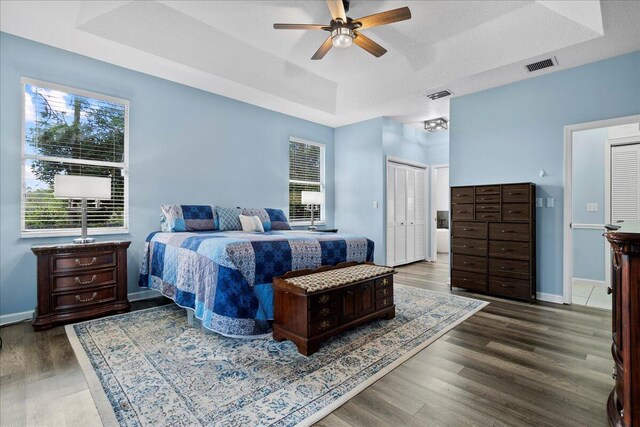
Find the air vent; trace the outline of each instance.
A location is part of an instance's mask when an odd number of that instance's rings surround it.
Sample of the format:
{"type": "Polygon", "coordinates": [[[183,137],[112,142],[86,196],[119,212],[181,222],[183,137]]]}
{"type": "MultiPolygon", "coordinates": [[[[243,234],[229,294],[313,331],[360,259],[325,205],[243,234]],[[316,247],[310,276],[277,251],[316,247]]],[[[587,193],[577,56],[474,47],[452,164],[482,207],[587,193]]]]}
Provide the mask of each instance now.
{"type": "Polygon", "coordinates": [[[445,89],[445,90],[427,95],[427,97],[431,99],[432,100],[437,100],[437,99],[451,95],[453,93],[450,91],[445,89]]]}
{"type": "Polygon", "coordinates": [[[553,58],[549,58],[544,60],[533,63],[526,65],[526,67],[529,72],[533,72],[542,69],[550,67],[557,65],[557,61],[553,58]]]}

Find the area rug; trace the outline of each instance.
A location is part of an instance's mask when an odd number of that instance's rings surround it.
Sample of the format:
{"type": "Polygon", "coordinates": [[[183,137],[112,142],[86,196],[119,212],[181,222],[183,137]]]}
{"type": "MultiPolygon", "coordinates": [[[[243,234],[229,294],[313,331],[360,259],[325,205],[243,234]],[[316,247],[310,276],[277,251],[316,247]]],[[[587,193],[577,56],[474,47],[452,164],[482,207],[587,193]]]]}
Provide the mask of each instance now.
{"type": "Polygon", "coordinates": [[[173,304],[67,326],[66,331],[85,375],[104,425],[139,426],[284,426],[309,425],[319,420],[486,305],[483,301],[395,284],[396,319],[374,321],[338,336],[321,345],[320,351],[307,358],[299,354],[294,344],[288,341],[276,342],[270,339],[247,340],[227,338],[188,326],[184,310],[173,304]]]}

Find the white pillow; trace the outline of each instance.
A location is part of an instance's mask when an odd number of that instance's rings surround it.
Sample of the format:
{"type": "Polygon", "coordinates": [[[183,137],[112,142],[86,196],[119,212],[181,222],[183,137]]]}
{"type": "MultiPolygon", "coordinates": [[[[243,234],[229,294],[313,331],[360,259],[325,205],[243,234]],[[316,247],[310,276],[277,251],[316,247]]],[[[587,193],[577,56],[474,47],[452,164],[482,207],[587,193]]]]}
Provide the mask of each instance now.
{"type": "Polygon", "coordinates": [[[246,232],[264,232],[264,230],[261,219],[257,216],[253,216],[239,215],[239,218],[242,226],[242,230],[246,232]]]}

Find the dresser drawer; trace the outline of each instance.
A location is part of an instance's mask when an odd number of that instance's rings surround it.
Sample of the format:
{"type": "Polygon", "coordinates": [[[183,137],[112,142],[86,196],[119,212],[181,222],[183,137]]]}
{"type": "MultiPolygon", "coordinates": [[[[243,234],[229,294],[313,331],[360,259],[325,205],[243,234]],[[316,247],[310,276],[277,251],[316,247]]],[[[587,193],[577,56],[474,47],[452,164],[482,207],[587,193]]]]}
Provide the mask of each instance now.
{"type": "Polygon", "coordinates": [[[475,201],[477,203],[499,203],[500,201],[500,195],[498,194],[476,194],[475,201]]]}
{"type": "Polygon", "coordinates": [[[392,306],[394,304],[393,297],[393,296],[389,297],[388,297],[376,300],[376,311],[392,306]]]}
{"type": "Polygon", "coordinates": [[[457,222],[453,224],[452,233],[453,237],[467,238],[486,239],[487,237],[487,223],[461,222],[457,222]]]}
{"type": "Polygon", "coordinates": [[[314,321],[312,318],[312,322],[310,326],[310,335],[313,336],[322,334],[338,326],[338,316],[333,316],[325,319],[314,321]]]}
{"type": "Polygon", "coordinates": [[[376,290],[376,300],[381,300],[385,298],[392,297],[393,297],[393,287],[387,287],[380,289],[376,290]]]}
{"type": "Polygon", "coordinates": [[[463,255],[453,253],[453,268],[457,270],[486,274],[487,262],[486,257],[482,257],[463,255]]]}
{"type": "MultiPolygon", "coordinates": [[[[500,193],[500,186],[498,185],[489,185],[485,186],[477,186],[475,187],[476,197],[480,195],[491,194],[499,195],[500,193]]],[[[477,202],[477,197],[476,200],[477,202]]]]}
{"type": "Polygon", "coordinates": [[[384,277],[375,280],[375,285],[376,289],[379,289],[390,286],[393,284],[393,277],[394,276],[391,275],[384,277]]]}
{"type": "Polygon", "coordinates": [[[105,270],[78,272],[77,274],[69,276],[58,276],[53,278],[53,291],[64,291],[72,289],[79,291],[83,291],[90,287],[97,287],[116,283],[117,278],[115,269],[108,269],[110,270],[105,270]]]}
{"type": "Polygon", "coordinates": [[[520,279],[529,279],[530,275],[530,266],[529,261],[523,261],[503,259],[489,258],[489,274],[492,275],[510,277],[520,279]]]}
{"type": "Polygon", "coordinates": [[[496,213],[500,212],[500,205],[498,204],[476,204],[475,207],[477,213],[496,213]]]}
{"type": "Polygon", "coordinates": [[[116,300],[116,287],[114,286],[104,288],[100,288],[93,290],[85,290],[68,294],[53,294],[53,310],[56,311],[73,308],[77,308],[95,304],[99,304],[116,300]]]}
{"type": "Polygon", "coordinates": [[[323,319],[329,317],[334,316],[338,314],[338,303],[323,305],[311,310],[310,317],[312,320],[317,319],[323,319]]]}
{"type": "Polygon", "coordinates": [[[525,203],[506,203],[502,205],[502,221],[528,221],[530,218],[530,213],[529,204],[525,203]]]}
{"type": "Polygon", "coordinates": [[[323,292],[316,295],[312,295],[310,298],[310,309],[314,310],[313,309],[317,307],[324,306],[337,303],[339,298],[339,291],[333,290],[335,291],[323,292]]]}
{"type": "Polygon", "coordinates": [[[458,238],[452,238],[452,251],[455,253],[470,255],[481,256],[486,256],[487,252],[487,241],[485,240],[474,239],[458,238]]]}
{"type": "Polygon", "coordinates": [[[505,223],[493,223],[489,225],[489,238],[492,240],[521,241],[530,241],[530,235],[529,224],[505,223]]]}
{"type": "Polygon", "coordinates": [[[477,212],[476,215],[476,220],[481,221],[500,221],[501,217],[499,212],[492,213],[490,212],[477,212]]]}
{"type": "Polygon", "coordinates": [[[452,206],[452,218],[455,222],[455,220],[474,220],[474,204],[457,204],[452,206]]]}
{"type": "Polygon", "coordinates": [[[52,256],[53,270],[55,272],[74,270],[91,269],[114,266],[116,265],[116,253],[112,251],[107,252],[84,253],[80,254],[65,254],[52,256]]]}
{"type": "Polygon", "coordinates": [[[457,204],[462,203],[474,203],[474,191],[473,187],[453,187],[451,190],[451,203],[457,204]]]}
{"type": "Polygon", "coordinates": [[[530,257],[530,244],[526,242],[492,241],[489,241],[489,257],[494,258],[502,258],[528,261],[530,257]]]}
{"type": "Polygon", "coordinates": [[[481,291],[486,291],[486,275],[484,274],[473,273],[455,270],[452,270],[451,275],[451,280],[452,286],[461,287],[481,291]]]}
{"type": "Polygon", "coordinates": [[[528,280],[524,280],[493,276],[489,277],[488,291],[491,293],[514,298],[529,299],[531,296],[530,285],[528,280]]]}
{"type": "Polygon", "coordinates": [[[530,185],[526,184],[511,184],[507,185],[502,185],[502,199],[503,203],[521,202],[526,203],[530,203],[530,185]]]}

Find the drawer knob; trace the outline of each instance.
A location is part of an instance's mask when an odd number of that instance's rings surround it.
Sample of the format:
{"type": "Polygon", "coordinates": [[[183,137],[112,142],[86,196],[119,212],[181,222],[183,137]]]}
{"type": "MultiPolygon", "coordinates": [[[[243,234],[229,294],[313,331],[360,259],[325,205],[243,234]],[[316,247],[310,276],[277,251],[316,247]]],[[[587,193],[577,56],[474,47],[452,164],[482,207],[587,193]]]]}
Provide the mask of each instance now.
{"type": "Polygon", "coordinates": [[[80,277],[75,277],[75,281],[77,284],[84,285],[90,284],[94,282],[96,280],[97,276],[95,275],[93,275],[91,279],[87,281],[84,281],[80,280],[80,277]]]}
{"type": "Polygon", "coordinates": [[[329,296],[327,295],[323,295],[319,298],[319,302],[325,304],[323,303],[327,303],[329,300],[329,296]]]}
{"type": "Polygon", "coordinates": [[[389,283],[387,278],[384,278],[382,282],[384,284],[382,285],[387,285],[389,283]]]}
{"type": "Polygon", "coordinates": [[[322,321],[319,326],[319,329],[322,330],[329,328],[331,324],[330,322],[325,320],[326,321],[322,321]]]}
{"type": "Polygon", "coordinates": [[[386,299],[384,299],[383,302],[383,304],[381,305],[386,306],[388,304],[388,300],[386,299]]]}
{"type": "Polygon", "coordinates": [[[319,314],[324,317],[325,317],[330,314],[330,309],[327,307],[326,307],[321,310],[320,310],[319,314]]]}
{"type": "Polygon", "coordinates": [[[93,292],[92,296],[91,298],[83,299],[78,295],[75,296],[75,299],[80,302],[89,302],[95,299],[97,295],[97,292],[93,292]]]}
{"type": "Polygon", "coordinates": [[[75,263],[80,266],[89,266],[94,264],[97,260],[96,256],[95,258],[94,256],[91,261],[87,263],[83,263],[77,258],[75,259],[75,263]]]}
{"type": "Polygon", "coordinates": [[[383,289],[382,294],[384,296],[386,296],[388,294],[388,290],[387,289],[383,289]]]}

